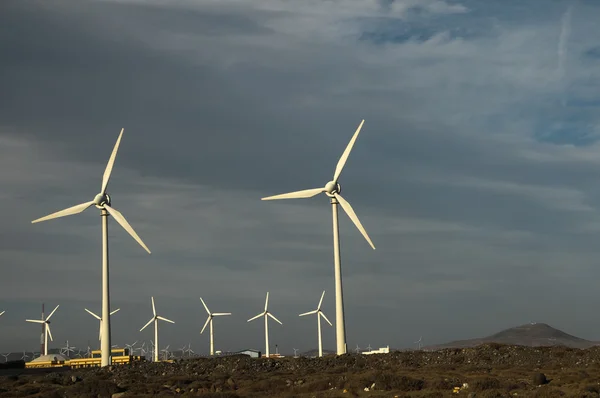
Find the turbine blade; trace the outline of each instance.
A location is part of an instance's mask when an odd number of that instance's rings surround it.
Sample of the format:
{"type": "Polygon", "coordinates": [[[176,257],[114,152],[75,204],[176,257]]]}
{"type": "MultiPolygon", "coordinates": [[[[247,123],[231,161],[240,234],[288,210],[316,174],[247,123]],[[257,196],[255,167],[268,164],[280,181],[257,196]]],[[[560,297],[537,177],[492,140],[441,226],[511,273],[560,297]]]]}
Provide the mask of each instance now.
{"type": "Polygon", "coordinates": [[[286,199],[303,198],[307,198],[312,197],[322,192],[326,192],[324,188],[313,188],[315,189],[310,189],[281,194],[261,198],[261,200],[269,200],[286,199]]]}
{"type": "Polygon", "coordinates": [[[117,210],[105,204],[104,207],[113,217],[132,237],[150,254],[151,252],[134,230],[121,213],[117,210]]]}
{"type": "Polygon", "coordinates": [[[231,313],[214,313],[211,315],[216,316],[224,316],[231,315],[231,313]]]}
{"type": "Polygon", "coordinates": [[[200,333],[201,334],[202,334],[206,327],[209,323],[211,319],[211,317],[209,316],[206,321],[200,333]]]}
{"type": "Polygon", "coordinates": [[[156,313],[154,299],[152,295],[151,299],[152,305],[153,315],[156,316],[156,313]]]}
{"type": "Polygon", "coordinates": [[[321,307],[322,302],[324,297],[325,291],[323,291],[321,298],[319,302],[317,310],[319,310],[321,307]]]}
{"type": "Polygon", "coordinates": [[[116,156],[124,130],[124,128],[122,128],[112,152],[103,176],[103,179],[101,189],[101,193],[104,194],[108,185],[116,156]]]}
{"type": "Polygon", "coordinates": [[[140,330],[140,332],[142,331],[149,325],[153,322],[155,318],[154,317],[148,321],[148,323],[143,326],[140,330]]]}
{"type": "Polygon", "coordinates": [[[248,322],[252,321],[261,317],[265,315],[264,311],[263,313],[261,313],[252,318],[247,321],[248,322]]]}
{"type": "Polygon", "coordinates": [[[349,203],[339,194],[335,193],[334,195],[339,202],[342,207],[358,229],[373,249],[375,251],[375,247],[372,242],[353,209],[349,203]]]}
{"type": "Polygon", "coordinates": [[[36,320],[26,319],[26,322],[38,323],[43,324],[46,322],[41,320],[36,320]]]}
{"type": "Polygon", "coordinates": [[[97,319],[101,321],[101,318],[97,315],[91,311],[87,309],[84,310],[86,311],[90,314],[97,319]]]}
{"type": "Polygon", "coordinates": [[[59,307],[59,306],[58,304],[55,308],[46,319],[46,321],[48,321],[56,311],[59,307]]]}
{"type": "Polygon", "coordinates": [[[329,322],[330,326],[334,326],[332,324],[324,314],[323,312],[319,312],[319,315],[323,317],[327,322],[328,324],[329,322]]]}
{"type": "Polygon", "coordinates": [[[200,298],[200,299],[206,311],[209,315],[211,314],[207,306],[201,297],[200,298]]]}
{"type": "Polygon", "coordinates": [[[264,311],[267,312],[268,302],[269,296],[269,292],[267,292],[266,296],[266,300],[265,304],[264,311]]]}
{"type": "Polygon", "coordinates": [[[111,312],[110,311],[110,315],[112,315],[121,310],[119,309],[121,308],[119,308],[115,310],[111,312]]]}
{"type": "Polygon", "coordinates": [[[102,322],[100,322],[99,327],[99,341],[101,341],[102,337],[102,322]]]}
{"type": "Polygon", "coordinates": [[[5,312],[6,311],[2,311],[0,314],[1,317],[5,312]]]}
{"type": "Polygon", "coordinates": [[[46,326],[48,333],[49,336],[51,341],[53,341],[52,333],[51,332],[50,325],[48,324],[46,324],[46,326]]]}
{"type": "Polygon", "coordinates": [[[299,316],[303,316],[313,314],[317,312],[319,310],[316,310],[312,311],[300,314],[299,316]]]}
{"type": "Polygon", "coordinates": [[[32,221],[32,224],[48,220],[62,217],[77,214],[82,212],[86,209],[95,203],[91,201],[85,203],[79,204],[69,208],[59,211],[32,221]]]}
{"type": "Polygon", "coordinates": [[[157,319],[169,322],[174,324],[175,322],[166,318],[165,318],[161,316],[157,316],[157,319]]]}
{"type": "Polygon", "coordinates": [[[282,321],[281,323],[275,316],[270,313],[267,313],[268,317],[269,316],[276,321],[282,325],[282,321]]]}
{"type": "Polygon", "coordinates": [[[350,141],[338,162],[334,175],[333,180],[336,183],[343,169],[360,131],[364,123],[364,118],[359,125],[353,136],[350,141]]]}

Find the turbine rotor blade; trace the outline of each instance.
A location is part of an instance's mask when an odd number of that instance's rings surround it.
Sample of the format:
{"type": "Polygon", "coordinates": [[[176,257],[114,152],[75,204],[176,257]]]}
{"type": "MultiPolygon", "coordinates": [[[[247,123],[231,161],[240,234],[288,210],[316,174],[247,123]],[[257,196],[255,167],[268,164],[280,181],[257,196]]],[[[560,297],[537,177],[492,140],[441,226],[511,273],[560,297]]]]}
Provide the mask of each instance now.
{"type": "Polygon", "coordinates": [[[103,320],[100,317],[91,311],[87,309],[84,310],[86,311],[94,317],[100,321],[103,320]]]}
{"type": "Polygon", "coordinates": [[[157,316],[157,319],[172,323],[174,324],[175,322],[166,318],[165,318],[161,316],[157,316]]]}
{"type": "Polygon", "coordinates": [[[82,212],[92,205],[94,205],[94,201],[79,204],[71,207],[51,214],[37,219],[32,221],[32,224],[48,220],[62,217],[77,214],[82,212]]]}
{"type": "Polygon", "coordinates": [[[327,322],[328,324],[329,322],[330,326],[334,326],[332,324],[324,314],[323,312],[319,312],[319,315],[323,317],[327,322]]]}
{"type": "Polygon", "coordinates": [[[267,292],[266,296],[266,300],[264,310],[266,314],[267,311],[269,296],[269,292],[267,292]]]}
{"type": "Polygon", "coordinates": [[[314,196],[320,193],[325,192],[325,188],[313,188],[315,189],[310,189],[281,194],[261,198],[261,200],[271,200],[284,199],[305,198],[309,198],[314,196]]]}
{"type": "Polygon", "coordinates": [[[353,136],[350,141],[343,153],[337,164],[333,179],[336,183],[343,169],[360,131],[364,123],[364,118],[359,125],[353,136]]]}
{"type": "Polygon", "coordinates": [[[40,320],[36,320],[26,319],[26,322],[37,323],[44,324],[45,322],[46,321],[40,320]]]}
{"type": "Polygon", "coordinates": [[[46,319],[46,321],[48,321],[56,311],[59,307],[59,306],[58,304],[55,308],[46,319]]]}
{"type": "Polygon", "coordinates": [[[211,317],[209,316],[206,321],[200,333],[201,334],[202,334],[206,327],[209,323],[211,319],[211,317]]]}
{"type": "Polygon", "coordinates": [[[113,208],[106,204],[105,203],[104,207],[110,214],[139,244],[150,254],[151,252],[124,217],[119,211],[113,208]]]}
{"type": "Polygon", "coordinates": [[[151,299],[152,305],[153,314],[156,318],[156,313],[154,299],[152,295],[151,299]]]}
{"type": "Polygon", "coordinates": [[[101,189],[101,193],[104,194],[108,185],[116,156],[124,130],[124,128],[122,128],[116,143],[114,147],[108,162],[104,173],[103,178],[101,189]]]}
{"type": "Polygon", "coordinates": [[[100,322],[99,327],[99,341],[101,341],[102,337],[102,322],[100,322]]]}
{"type": "Polygon", "coordinates": [[[317,310],[320,310],[322,302],[324,297],[325,291],[323,291],[321,298],[318,305],[317,310]]]}
{"type": "Polygon", "coordinates": [[[278,320],[275,316],[270,313],[267,313],[267,315],[276,321],[280,324],[282,325],[282,322],[278,320]]]}
{"type": "Polygon", "coordinates": [[[202,298],[200,296],[200,299],[206,311],[210,316],[211,314],[207,306],[202,298]]]}
{"type": "Polygon", "coordinates": [[[231,315],[231,313],[214,313],[211,315],[216,316],[224,316],[231,315]]]}
{"type": "Polygon", "coordinates": [[[121,310],[119,309],[121,308],[119,308],[115,310],[111,312],[110,311],[110,315],[112,315],[121,310]]]}
{"type": "Polygon", "coordinates": [[[154,316],[151,320],[150,318],[150,322],[149,320],[148,323],[143,326],[140,330],[140,332],[142,331],[155,320],[154,316]]]}
{"type": "Polygon", "coordinates": [[[47,331],[51,341],[53,341],[52,333],[51,332],[50,325],[48,324],[46,324],[47,331]]]}
{"type": "Polygon", "coordinates": [[[313,314],[318,312],[318,310],[313,310],[315,311],[312,311],[300,314],[299,316],[304,316],[313,314]]]}
{"type": "Polygon", "coordinates": [[[252,321],[261,317],[265,315],[265,312],[263,312],[259,314],[252,318],[246,321],[248,322],[252,321]]]}
{"type": "Polygon", "coordinates": [[[375,247],[372,242],[353,209],[349,203],[340,195],[338,193],[334,193],[334,195],[338,201],[349,217],[353,222],[357,228],[373,249],[375,251],[375,247]]]}
{"type": "Polygon", "coordinates": [[[5,312],[6,311],[2,311],[0,314],[1,317],[5,312]]]}

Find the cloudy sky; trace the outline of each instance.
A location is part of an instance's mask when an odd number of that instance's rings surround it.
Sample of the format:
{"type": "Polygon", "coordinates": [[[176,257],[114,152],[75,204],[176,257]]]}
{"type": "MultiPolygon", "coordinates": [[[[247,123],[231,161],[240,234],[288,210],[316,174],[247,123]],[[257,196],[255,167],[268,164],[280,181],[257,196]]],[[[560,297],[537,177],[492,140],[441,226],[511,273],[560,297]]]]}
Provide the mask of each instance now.
{"type": "MultiPolygon", "coordinates": [[[[151,330],[138,331],[151,316],[150,295],[155,297],[159,313],[177,324],[160,324],[161,346],[179,347],[190,342],[197,353],[208,351],[208,335],[198,335],[206,316],[198,297],[202,296],[213,311],[234,313],[215,322],[216,349],[264,348],[263,323],[245,321],[261,311],[268,290],[271,310],[284,324],[270,327],[271,342],[285,352],[316,348],[316,320],[297,316],[314,308],[325,289],[324,311],[335,319],[330,205],[326,197],[263,203],[261,197],[325,184],[361,118],[367,120],[340,180],[345,198],[350,201],[378,249],[373,251],[345,215],[340,215],[348,347],[411,347],[422,334],[424,345],[480,336],[532,321],[543,322],[586,339],[600,340],[597,304],[600,299],[600,58],[600,4],[594,0],[565,1],[323,0],[292,1],[186,0],[43,1],[5,0],[0,6],[0,311],[0,352],[38,349],[40,328],[23,320],[38,317],[42,301],[48,309],[61,304],[51,323],[56,348],[67,340],[78,347],[97,346],[98,323],[83,310],[101,311],[100,219],[94,207],[77,216],[31,225],[34,218],[92,199],[100,188],[102,173],[121,127],[126,128],[109,187],[114,202],[153,252],[149,256],[111,219],[110,242],[112,308],[122,308],[112,319],[114,345],[154,338],[151,330]]],[[[325,348],[334,349],[334,328],[324,328],[325,348]]]]}

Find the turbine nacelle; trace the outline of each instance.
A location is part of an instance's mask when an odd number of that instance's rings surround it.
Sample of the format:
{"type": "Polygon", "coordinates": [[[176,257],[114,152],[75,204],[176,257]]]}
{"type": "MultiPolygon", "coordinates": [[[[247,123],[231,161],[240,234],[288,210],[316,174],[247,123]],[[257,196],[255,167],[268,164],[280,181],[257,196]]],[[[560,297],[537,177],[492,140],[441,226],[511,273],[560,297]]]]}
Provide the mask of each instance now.
{"type": "Polygon", "coordinates": [[[111,201],[110,195],[106,193],[98,193],[95,197],[93,201],[95,206],[99,209],[104,209],[105,207],[103,206],[107,205],[110,206],[112,202],[111,201]]]}
{"type": "Polygon", "coordinates": [[[326,195],[332,198],[335,197],[335,193],[340,194],[341,192],[341,188],[340,184],[335,181],[330,181],[325,185],[324,190],[326,195]]]}

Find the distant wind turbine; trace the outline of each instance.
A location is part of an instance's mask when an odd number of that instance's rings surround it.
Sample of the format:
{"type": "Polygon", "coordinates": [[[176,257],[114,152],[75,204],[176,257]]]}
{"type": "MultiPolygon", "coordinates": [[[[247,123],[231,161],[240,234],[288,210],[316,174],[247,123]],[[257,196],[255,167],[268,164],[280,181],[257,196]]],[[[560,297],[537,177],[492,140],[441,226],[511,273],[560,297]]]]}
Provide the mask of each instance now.
{"type": "MultiPolygon", "coordinates": [[[[100,321],[99,326],[99,339],[101,342],[102,338],[102,318],[100,317],[96,314],[86,308],[85,307],[85,311],[100,321]]],[[[121,309],[119,308],[109,313],[110,317],[121,309]]]]}
{"type": "Polygon", "coordinates": [[[213,317],[216,316],[227,316],[232,314],[230,313],[211,313],[207,306],[202,298],[200,298],[201,301],[205,309],[208,314],[208,317],[200,333],[201,334],[202,334],[206,327],[206,326],[210,324],[210,355],[212,356],[214,355],[214,351],[213,328],[213,317]]]}
{"type": "Polygon", "coordinates": [[[154,345],[153,343],[154,348],[153,352],[154,362],[159,362],[159,356],[158,333],[158,321],[161,320],[175,324],[175,322],[166,318],[157,315],[155,307],[154,298],[151,298],[152,304],[153,316],[148,323],[141,328],[140,332],[144,330],[147,326],[154,322],[154,329],[155,333],[154,345]]]}
{"type": "Polygon", "coordinates": [[[101,366],[106,366],[111,365],[111,347],[110,310],[109,280],[108,237],[108,223],[107,218],[109,214],[149,253],[151,252],[121,213],[111,206],[111,196],[106,192],[115,160],[124,129],[122,129],[113,150],[104,173],[100,193],[98,193],[92,201],[80,204],[32,221],[34,223],[71,215],[78,214],[90,207],[95,206],[101,210],[102,239],[102,319],[107,320],[101,324],[103,329],[101,344],[101,366]]]}
{"type": "Polygon", "coordinates": [[[279,320],[268,311],[269,292],[267,292],[264,310],[263,312],[248,320],[247,322],[250,322],[261,317],[264,317],[265,329],[265,354],[267,358],[270,356],[269,351],[269,345],[268,322],[268,317],[270,317],[280,324],[283,324],[279,320]]]}
{"type": "Polygon", "coordinates": [[[422,344],[421,345],[422,340],[422,336],[420,336],[419,340],[418,340],[414,343],[417,344],[418,348],[418,350],[421,350],[422,344]]]}
{"type": "Polygon", "coordinates": [[[299,316],[311,315],[312,314],[317,314],[318,326],[318,348],[319,352],[318,356],[321,357],[323,356],[322,342],[321,327],[321,316],[328,323],[333,326],[324,314],[321,309],[321,305],[324,297],[325,291],[323,291],[321,298],[318,305],[317,309],[312,311],[301,314],[299,316]]]}
{"type": "Polygon", "coordinates": [[[43,355],[48,355],[48,336],[52,342],[53,340],[50,328],[50,322],[49,320],[59,307],[59,305],[57,305],[54,310],[50,313],[46,319],[36,320],[26,319],[26,322],[36,323],[43,324],[44,326],[44,351],[43,355]]]}
{"type": "Polygon", "coordinates": [[[321,193],[325,193],[329,197],[332,206],[333,220],[334,269],[335,275],[336,311],[336,332],[337,354],[339,355],[347,353],[343,297],[341,265],[339,232],[338,213],[337,205],[339,203],[373,249],[376,249],[351,206],[341,195],[341,187],[338,181],[347,160],[365,120],[362,120],[338,162],[334,174],[333,179],[327,183],[324,187],[304,190],[267,197],[262,198],[262,200],[290,199],[297,198],[309,198],[321,193]]]}

